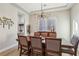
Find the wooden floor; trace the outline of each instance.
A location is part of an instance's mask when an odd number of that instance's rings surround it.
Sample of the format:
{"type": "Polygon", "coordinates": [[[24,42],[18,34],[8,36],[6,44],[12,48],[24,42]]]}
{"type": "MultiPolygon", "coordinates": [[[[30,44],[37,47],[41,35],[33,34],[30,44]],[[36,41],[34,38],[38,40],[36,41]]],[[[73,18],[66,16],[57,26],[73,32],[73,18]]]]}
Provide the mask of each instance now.
{"type": "MultiPolygon", "coordinates": [[[[19,56],[19,50],[17,48],[14,48],[10,49],[1,53],[0,52],[0,56],[19,56]]],[[[71,56],[67,54],[66,54],[62,54],[62,56],[71,56]]],[[[79,56],[79,51],[77,55],[79,56]]]]}
{"type": "Polygon", "coordinates": [[[0,56],[19,56],[19,50],[17,48],[13,48],[11,49],[10,49],[0,53],[0,56]]]}

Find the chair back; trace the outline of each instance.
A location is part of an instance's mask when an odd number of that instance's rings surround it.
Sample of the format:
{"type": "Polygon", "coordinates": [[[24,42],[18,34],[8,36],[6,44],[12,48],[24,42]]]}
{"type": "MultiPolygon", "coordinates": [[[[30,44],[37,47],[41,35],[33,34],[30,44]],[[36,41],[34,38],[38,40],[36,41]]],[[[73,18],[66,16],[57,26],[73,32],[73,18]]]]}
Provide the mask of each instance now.
{"type": "Polygon", "coordinates": [[[46,37],[49,35],[46,33],[41,33],[41,36],[46,37]]]}
{"type": "Polygon", "coordinates": [[[56,38],[56,33],[52,32],[50,32],[49,34],[49,38],[50,37],[56,38]]]}
{"type": "Polygon", "coordinates": [[[46,38],[46,51],[56,53],[57,55],[61,55],[61,38],[46,38]]]}
{"type": "Polygon", "coordinates": [[[32,36],[30,37],[31,39],[31,46],[36,49],[42,49],[42,42],[41,37],[32,36]]]}
{"type": "Polygon", "coordinates": [[[38,32],[34,32],[34,36],[40,36],[40,33],[38,32]]]}
{"type": "Polygon", "coordinates": [[[18,36],[20,45],[23,46],[28,46],[28,42],[26,36],[18,36]]]}

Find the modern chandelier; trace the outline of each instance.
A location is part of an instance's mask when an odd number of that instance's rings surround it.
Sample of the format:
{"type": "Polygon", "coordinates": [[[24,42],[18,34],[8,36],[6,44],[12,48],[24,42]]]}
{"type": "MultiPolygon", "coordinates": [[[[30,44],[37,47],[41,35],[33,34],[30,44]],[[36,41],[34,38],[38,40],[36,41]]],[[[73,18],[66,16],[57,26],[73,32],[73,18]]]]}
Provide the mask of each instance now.
{"type": "Polygon", "coordinates": [[[46,7],[48,5],[46,4],[41,3],[41,9],[40,22],[40,28],[38,28],[42,31],[49,31],[54,32],[55,30],[55,23],[54,25],[55,21],[53,19],[49,19],[48,15],[46,15],[45,11],[44,13],[45,9],[44,7],[46,7]],[[47,19],[47,20],[46,21],[46,19],[47,19]]]}
{"type": "Polygon", "coordinates": [[[45,6],[45,4],[41,3],[40,7],[41,6],[40,14],[40,18],[38,19],[40,19],[39,26],[39,30],[42,31],[46,31],[47,29],[46,22],[45,18],[46,19],[44,12],[44,9],[43,9],[45,6]]]}
{"type": "Polygon", "coordinates": [[[41,18],[44,18],[44,12],[43,8],[47,5],[42,3],[41,4],[41,18]]]}

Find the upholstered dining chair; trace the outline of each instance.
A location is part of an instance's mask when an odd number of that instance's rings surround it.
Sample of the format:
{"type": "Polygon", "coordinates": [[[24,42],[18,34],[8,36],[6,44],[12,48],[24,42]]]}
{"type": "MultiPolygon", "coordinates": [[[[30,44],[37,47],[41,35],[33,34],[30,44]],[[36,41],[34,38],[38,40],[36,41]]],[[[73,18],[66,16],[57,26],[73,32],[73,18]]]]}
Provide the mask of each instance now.
{"type": "Polygon", "coordinates": [[[50,37],[56,38],[56,33],[54,32],[50,32],[49,34],[49,38],[50,37]]]}
{"type": "Polygon", "coordinates": [[[22,54],[26,54],[29,55],[29,47],[28,42],[26,36],[18,36],[20,48],[20,57],[22,54]]]}
{"type": "Polygon", "coordinates": [[[40,36],[40,33],[38,32],[34,32],[34,36],[40,36]]]}
{"type": "Polygon", "coordinates": [[[20,47],[19,41],[19,36],[23,36],[23,34],[19,33],[17,33],[17,37],[18,37],[16,40],[18,41],[18,49],[19,51],[20,47]]]}
{"type": "Polygon", "coordinates": [[[48,34],[44,32],[40,34],[42,35],[40,36],[47,37],[48,35],[48,34]]]}
{"type": "Polygon", "coordinates": [[[32,55],[36,54],[37,55],[42,55],[42,42],[41,37],[32,36],[30,37],[31,39],[31,43],[32,49],[31,47],[32,53],[32,55]],[[34,54],[34,52],[35,52],[35,53],[34,54]]]}
{"type": "Polygon", "coordinates": [[[72,55],[77,56],[77,51],[79,40],[79,38],[75,35],[73,35],[72,40],[71,38],[70,43],[73,45],[62,45],[62,53],[66,53],[72,55]]]}
{"type": "Polygon", "coordinates": [[[44,39],[46,40],[46,45],[45,43],[46,47],[45,55],[50,56],[61,56],[62,55],[61,52],[61,38],[48,38],[44,39]]]}

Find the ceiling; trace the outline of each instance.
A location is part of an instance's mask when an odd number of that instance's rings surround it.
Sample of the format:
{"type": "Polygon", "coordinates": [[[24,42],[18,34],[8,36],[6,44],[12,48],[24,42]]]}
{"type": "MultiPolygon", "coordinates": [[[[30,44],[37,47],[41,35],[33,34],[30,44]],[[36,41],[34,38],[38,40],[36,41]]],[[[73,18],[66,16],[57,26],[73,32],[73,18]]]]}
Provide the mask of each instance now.
{"type": "MultiPolygon", "coordinates": [[[[33,12],[34,11],[41,10],[41,3],[17,3],[15,4],[19,6],[28,12],[33,12]]],[[[66,3],[42,3],[42,8],[45,9],[51,9],[63,7],[69,5],[66,3]]]]}

